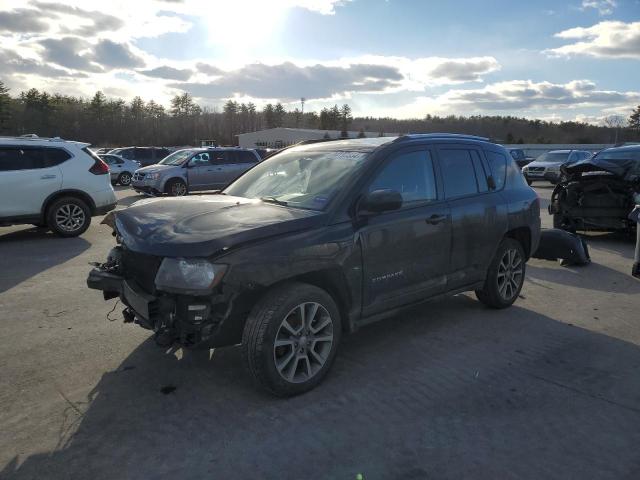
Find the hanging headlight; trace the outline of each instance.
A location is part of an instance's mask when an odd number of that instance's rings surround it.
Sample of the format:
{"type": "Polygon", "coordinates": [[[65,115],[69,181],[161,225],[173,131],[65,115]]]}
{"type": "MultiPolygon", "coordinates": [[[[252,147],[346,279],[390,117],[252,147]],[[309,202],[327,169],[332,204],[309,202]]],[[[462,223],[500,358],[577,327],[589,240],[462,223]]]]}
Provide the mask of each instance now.
{"type": "Polygon", "coordinates": [[[213,288],[220,282],[227,268],[227,265],[214,264],[205,259],[197,258],[164,258],[156,275],[155,281],[155,285],[158,290],[174,293],[189,295],[206,295],[212,293],[213,288]]]}

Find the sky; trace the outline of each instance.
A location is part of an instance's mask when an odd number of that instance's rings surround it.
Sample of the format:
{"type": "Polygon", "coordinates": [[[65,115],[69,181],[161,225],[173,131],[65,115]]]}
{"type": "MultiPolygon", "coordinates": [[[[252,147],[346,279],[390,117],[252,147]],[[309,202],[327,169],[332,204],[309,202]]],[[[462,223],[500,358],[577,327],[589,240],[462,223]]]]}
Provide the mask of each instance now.
{"type": "Polygon", "coordinates": [[[574,120],[598,123],[610,115],[628,116],[632,108],[640,104],[640,0],[575,0],[557,1],[441,0],[68,0],[62,3],[48,0],[0,0],[0,78],[15,94],[30,87],[88,98],[99,89],[108,96],[131,100],[135,95],[167,105],[172,96],[185,91],[191,93],[200,105],[218,109],[229,99],[262,105],[280,100],[289,111],[300,106],[300,98],[305,97],[305,112],[348,102],[356,116],[386,116],[400,118],[421,118],[427,115],[510,115],[547,120],[574,120]]]}

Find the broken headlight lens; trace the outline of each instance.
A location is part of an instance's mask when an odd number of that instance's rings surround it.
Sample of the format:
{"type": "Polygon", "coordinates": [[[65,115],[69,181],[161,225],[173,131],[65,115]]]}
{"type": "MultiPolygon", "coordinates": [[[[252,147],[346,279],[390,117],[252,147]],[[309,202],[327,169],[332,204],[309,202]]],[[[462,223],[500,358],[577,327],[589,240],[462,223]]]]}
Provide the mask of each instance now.
{"type": "Polygon", "coordinates": [[[213,288],[219,283],[226,270],[227,266],[225,265],[214,264],[204,259],[196,258],[187,259],[185,258],[164,258],[156,275],[155,280],[155,285],[158,290],[189,295],[206,295],[211,293],[213,288]]]}

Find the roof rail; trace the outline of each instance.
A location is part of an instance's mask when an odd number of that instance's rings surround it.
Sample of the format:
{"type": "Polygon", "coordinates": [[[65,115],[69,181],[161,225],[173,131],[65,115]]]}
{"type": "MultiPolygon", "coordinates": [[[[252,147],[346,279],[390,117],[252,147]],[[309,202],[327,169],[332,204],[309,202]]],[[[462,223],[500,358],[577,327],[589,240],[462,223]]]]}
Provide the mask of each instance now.
{"type": "Polygon", "coordinates": [[[39,141],[67,141],[59,137],[40,137],[35,134],[27,134],[23,135],[14,135],[0,136],[1,139],[14,139],[22,141],[30,140],[39,141]]]}
{"type": "Polygon", "coordinates": [[[464,140],[464,139],[490,142],[491,140],[489,138],[485,137],[464,134],[446,133],[427,133],[425,134],[405,134],[398,137],[394,142],[398,142],[403,141],[414,139],[447,139],[447,138],[464,140]]]}

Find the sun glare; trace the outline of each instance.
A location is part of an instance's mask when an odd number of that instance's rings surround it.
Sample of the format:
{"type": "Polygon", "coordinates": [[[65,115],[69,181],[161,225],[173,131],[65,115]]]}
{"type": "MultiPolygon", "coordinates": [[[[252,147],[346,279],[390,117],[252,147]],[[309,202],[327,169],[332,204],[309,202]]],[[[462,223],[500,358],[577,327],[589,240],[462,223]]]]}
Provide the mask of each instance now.
{"type": "Polygon", "coordinates": [[[213,8],[209,7],[206,15],[209,41],[214,44],[222,45],[226,48],[228,54],[249,53],[257,47],[263,45],[276,31],[279,27],[286,14],[287,6],[282,2],[277,2],[254,0],[237,0],[233,2],[215,3],[213,8]]]}

